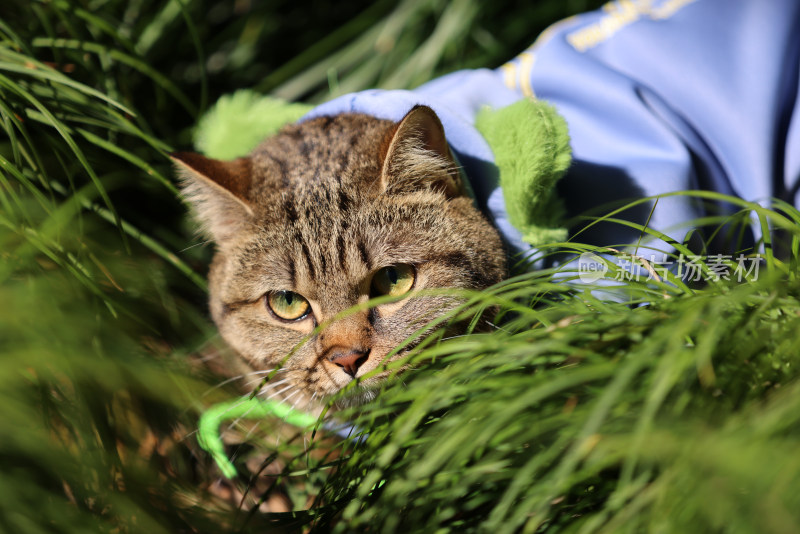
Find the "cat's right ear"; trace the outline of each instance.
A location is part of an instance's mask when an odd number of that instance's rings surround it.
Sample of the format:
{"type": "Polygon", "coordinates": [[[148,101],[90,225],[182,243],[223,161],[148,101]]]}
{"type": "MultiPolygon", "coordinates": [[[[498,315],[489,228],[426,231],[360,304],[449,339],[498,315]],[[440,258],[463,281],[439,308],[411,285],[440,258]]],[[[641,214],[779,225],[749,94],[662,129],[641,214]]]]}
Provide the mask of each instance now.
{"type": "Polygon", "coordinates": [[[253,215],[253,210],[248,200],[248,194],[252,181],[251,160],[247,158],[225,161],[208,158],[199,154],[187,152],[169,154],[181,178],[183,194],[193,207],[197,218],[207,232],[219,245],[223,245],[234,235],[242,230],[249,222],[253,215]]]}
{"type": "Polygon", "coordinates": [[[461,179],[458,167],[449,148],[442,124],[435,112],[429,106],[417,105],[411,109],[390,133],[390,137],[384,143],[383,167],[380,181],[383,191],[392,191],[402,193],[423,189],[435,189],[443,192],[450,198],[463,195],[467,192],[461,179]]]}

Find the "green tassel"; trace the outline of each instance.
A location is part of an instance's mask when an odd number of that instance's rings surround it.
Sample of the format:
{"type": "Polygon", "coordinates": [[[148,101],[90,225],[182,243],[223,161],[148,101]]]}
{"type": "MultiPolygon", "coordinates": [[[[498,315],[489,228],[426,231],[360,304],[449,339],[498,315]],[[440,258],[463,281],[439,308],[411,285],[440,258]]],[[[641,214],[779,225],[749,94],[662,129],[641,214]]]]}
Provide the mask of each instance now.
{"type": "Polygon", "coordinates": [[[317,423],[317,418],[306,413],[298,411],[287,405],[278,401],[265,400],[254,398],[237,399],[213,405],[202,414],[198,426],[198,442],[203,449],[210,453],[225,477],[234,478],[237,472],[235,467],[226,456],[220,434],[219,428],[223,421],[240,418],[257,419],[272,416],[279,418],[292,425],[302,428],[310,427],[317,423]]]}
{"type": "Polygon", "coordinates": [[[492,148],[499,171],[500,181],[510,222],[521,231],[524,240],[534,246],[566,239],[568,230],[562,226],[564,207],[555,190],[555,185],[571,163],[571,153],[567,125],[551,105],[533,99],[524,99],[500,109],[485,108],[477,115],[476,126],[492,148]]]}
{"type": "Polygon", "coordinates": [[[282,126],[296,121],[313,108],[309,105],[292,103],[276,98],[267,96],[248,90],[241,90],[232,94],[221,97],[211,109],[200,120],[195,131],[195,146],[198,151],[211,158],[227,160],[247,155],[265,138],[275,134],[282,126]]]}

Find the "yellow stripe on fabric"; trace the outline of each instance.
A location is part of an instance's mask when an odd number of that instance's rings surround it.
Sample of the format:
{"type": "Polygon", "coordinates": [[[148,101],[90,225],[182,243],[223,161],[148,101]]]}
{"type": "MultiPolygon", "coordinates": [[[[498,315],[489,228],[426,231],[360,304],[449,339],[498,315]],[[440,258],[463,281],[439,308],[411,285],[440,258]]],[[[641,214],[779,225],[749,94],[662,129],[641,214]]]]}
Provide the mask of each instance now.
{"type": "Polygon", "coordinates": [[[501,67],[503,74],[503,79],[506,86],[510,89],[516,89],[516,83],[515,79],[516,69],[516,65],[512,62],[508,62],[501,67]]]}
{"type": "Polygon", "coordinates": [[[519,55],[520,62],[519,79],[519,85],[524,96],[529,97],[535,97],[531,82],[531,78],[535,57],[533,53],[526,51],[519,55]]]}

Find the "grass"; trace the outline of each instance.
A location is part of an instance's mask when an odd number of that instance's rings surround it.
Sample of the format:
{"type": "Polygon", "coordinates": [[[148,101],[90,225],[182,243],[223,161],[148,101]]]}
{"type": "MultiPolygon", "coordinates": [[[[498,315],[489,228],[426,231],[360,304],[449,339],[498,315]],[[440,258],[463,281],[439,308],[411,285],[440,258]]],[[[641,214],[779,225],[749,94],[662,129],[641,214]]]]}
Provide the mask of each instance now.
{"type": "MultiPolygon", "coordinates": [[[[758,279],[692,283],[625,280],[609,300],[609,288],[567,282],[578,275],[556,267],[519,275],[468,302],[460,312],[465,318],[492,304],[503,309],[496,331],[430,342],[410,357],[428,364],[387,389],[367,409],[343,414],[361,433],[346,440],[298,430],[270,419],[231,425],[240,444],[229,449],[240,472],[270,475],[230,483],[232,491],[248,491],[249,513],[210,493],[214,464],[193,439],[199,412],[233,394],[197,360],[217,338],[206,316],[204,272],[211,252],[194,235],[176,192],[166,152],[190,146],[193,126],[210,101],[243,86],[310,103],[365,86],[408,87],[460,67],[496,66],[525,47],[549,22],[597,3],[548,1],[525,6],[434,1],[338,6],[282,2],[10,0],[0,14],[0,210],[0,437],[0,532],[46,532],[401,531],[794,533],[800,520],[798,336],[800,329],[799,212],[780,203],[769,210],[739,201],[739,221],[754,213],[780,240],[765,239],[758,279]],[[254,505],[263,493],[266,505],[283,513],[261,513],[254,505]]],[[[543,248],[544,257],[593,251],[607,256],[613,275],[625,259],[576,241],[543,248]]],[[[706,252],[675,242],[685,257],[706,252]]]]}

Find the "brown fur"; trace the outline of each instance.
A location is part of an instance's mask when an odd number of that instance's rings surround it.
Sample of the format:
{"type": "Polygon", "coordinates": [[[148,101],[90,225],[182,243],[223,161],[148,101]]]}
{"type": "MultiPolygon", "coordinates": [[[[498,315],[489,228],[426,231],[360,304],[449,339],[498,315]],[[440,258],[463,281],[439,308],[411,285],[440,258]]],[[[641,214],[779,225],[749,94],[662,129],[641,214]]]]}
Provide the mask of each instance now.
{"type": "Polygon", "coordinates": [[[386,376],[385,370],[365,380],[360,378],[385,364],[387,354],[430,320],[456,305],[453,297],[413,297],[416,290],[430,288],[460,288],[481,289],[501,280],[505,273],[505,258],[498,233],[461,193],[459,175],[446,144],[442,127],[432,110],[419,105],[398,124],[354,113],[319,118],[288,126],[256,148],[249,158],[226,163],[209,160],[195,154],[173,155],[185,182],[185,193],[219,248],[209,273],[211,314],[223,337],[254,369],[271,369],[280,365],[296,400],[307,403],[335,393],[353,379],[333,361],[354,350],[367,357],[356,373],[366,392],[386,376]],[[342,313],[368,300],[371,277],[379,268],[406,263],[416,268],[415,289],[402,300],[350,313],[342,313]],[[265,294],[282,290],[294,291],[309,300],[313,314],[292,323],[280,320],[265,307],[265,294]],[[319,324],[330,324],[286,358],[319,324]]]}

